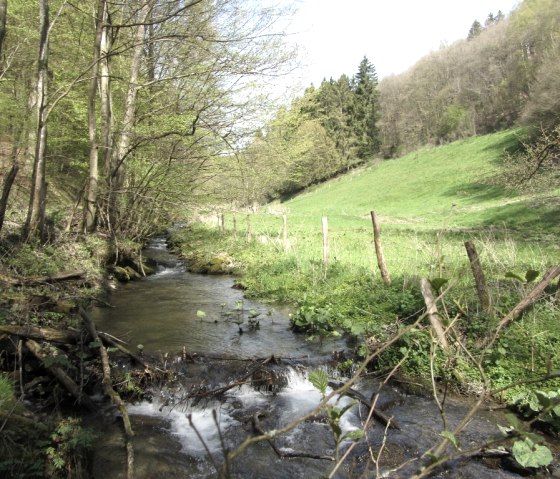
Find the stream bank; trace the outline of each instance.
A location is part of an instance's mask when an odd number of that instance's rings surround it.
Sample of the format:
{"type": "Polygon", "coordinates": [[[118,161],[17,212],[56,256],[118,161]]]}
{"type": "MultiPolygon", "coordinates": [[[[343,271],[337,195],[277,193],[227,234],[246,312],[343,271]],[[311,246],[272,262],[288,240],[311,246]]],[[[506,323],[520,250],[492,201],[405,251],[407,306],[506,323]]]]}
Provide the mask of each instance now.
{"type": "MultiPolygon", "coordinates": [[[[150,399],[130,405],[129,410],[136,433],[137,473],[140,477],[215,477],[227,451],[234,450],[257,429],[268,431],[282,427],[314,410],[321,401],[322,395],[309,379],[310,371],[323,370],[328,377],[341,381],[348,379],[336,366],[349,349],[342,339],[311,343],[289,330],[289,318],[283,308],[260,305],[243,297],[230,276],[201,276],[187,272],[182,263],[168,253],[163,242],[153,242],[148,254],[156,259],[156,274],[142,281],[126,284],[111,296],[112,308],[98,308],[92,312],[100,329],[126,337],[133,344],[141,344],[145,354],[160,358],[174,374],[174,381],[149,387],[150,399]],[[250,315],[259,320],[259,328],[250,327],[250,315]],[[274,363],[261,370],[260,363],[273,358],[274,363]],[[265,375],[254,377],[257,370],[265,375]]],[[[367,436],[358,440],[352,452],[334,477],[375,477],[377,471],[391,477],[409,477],[420,468],[419,457],[441,439],[442,417],[433,398],[404,393],[394,383],[382,386],[376,408],[399,423],[397,430],[376,422],[367,429],[367,436]]],[[[309,457],[279,457],[272,446],[264,441],[251,446],[230,464],[229,477],[325,477],[333,467],[333,461],[314,457],[337,455],[332,426],[324,412],[317,412],[274,440],[274,446],[284,454],[303,453],[309,457]]],[[[496,448],[450,462],[436,472],[437,477],[519,477],[516,473],[502,468],[507,452],[496,448]]],[[[123,456],[114,453],[120,432],[109,424],[103,424],[103,443],[95,452],[94,477],[119,478],[123,456]]],[[[467,449],[501,435],[496,423],[506,424],[506,419],[497,412],[482,409],[471,421],[460,437],[461,447],[467,449]]],[[[332,407],[350,407],[337,423],[343,433],[360,430],[368,410],[345,395],[331,399],[332,407]]],[[[445,407],[448,430],[457,425],[469,410],[469,401],[448,398],[445,407]]],[[[353,390],[370,399],[381,387],[382,381],[366,374],[353,386],[353,390]]],[[[341,451],[351,447],[353,440],[340,443],[341,451]]]]}

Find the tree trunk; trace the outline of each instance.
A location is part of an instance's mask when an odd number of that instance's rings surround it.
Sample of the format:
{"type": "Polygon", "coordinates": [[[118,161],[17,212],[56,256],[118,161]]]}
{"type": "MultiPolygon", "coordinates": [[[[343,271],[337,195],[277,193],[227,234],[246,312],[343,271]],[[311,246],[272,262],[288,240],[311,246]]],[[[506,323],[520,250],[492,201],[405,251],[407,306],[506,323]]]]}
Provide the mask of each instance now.
{"type": "Polygon", "coordinates": [[[6,178],[3,186],[2,195],[0,199],[0,233],[2,230],[10,192],[19,170],[19,164],[15,160],[6,178]]]}
{"type": "Polygon", "coordinates": [[[97,212],[97,197],[99,173],[99,160],[97,134],[96,102],[98,83],[99,70],[100,70],[99,64],[101,53],[101,47],[105,18],[106,4],[106,0],[99,0],[96,21],[96,29],[93,53],[93,59],[94,67],[89,87],[88,100],[88,133],[90,145],[89,166],[89,176],[86,196],[83,228],[85,232],[91,232],[95,229],[97,212]]]}
{"type": "MultiPolygon", "coordinates": [[[[7,8],[7,0],[0,0],[0,68],[2,64],[2,57],[3,45],[6,34],[6,30],[7,8]]],[[[1,72],[1,67],[0,70],[1,72]]]]}
{"type": "Polygon", "coordinates": [[[117,195],[119,190],[124,186],[126,176],[124,163],[129,151],[133,129],[136,117],[136,105],[137,95],[139,88],[138,81],[140,74],[140,69],[145,50],[146,23],[151,12],[152,6],[152,2],[148,0],[143,2],[137,21],[138,24],[134,41],[133,57],[130,69],[129,83],[125,103],[120,135],[114,151],[112,168],[110,180],[110,213],[111,223],[115,226],[117,215],[117,195]]]}
{"type": "Polygon", "coordinates": [[[47,125],[46,116],[48,85],[49,14],[48,7],[48,0],[39,0],[40,30],[40,37],[36,92],[37,96],[36,115],[36,134],[35,155],[28,213],[23,232],[24,239],[28,239],[38,235],[44,239],[44,214],[46,199],[46,180],[45,176],[46,166],[47,125]]]}

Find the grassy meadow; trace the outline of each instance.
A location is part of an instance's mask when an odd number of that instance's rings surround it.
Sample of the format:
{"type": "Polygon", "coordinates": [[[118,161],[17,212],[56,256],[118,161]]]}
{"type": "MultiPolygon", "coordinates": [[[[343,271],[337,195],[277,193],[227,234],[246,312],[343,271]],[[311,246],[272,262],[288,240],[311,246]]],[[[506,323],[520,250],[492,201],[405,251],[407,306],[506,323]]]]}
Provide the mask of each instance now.
{"type": "MultiPolygon", "coordinates": [[[[512,130],[414,152],[397,160],[383,161],[311,188],[288,200],[264,205],[257,213],[223,211],[224,229],[218,223],[195,226],[176,233],[173,239],[192,262],[202,257],[228,253],[247,294],[264,300],[288,302],[297,306],[293,321],[315,336],[336,330],[350,332],[366,342],[387,340],[402,325],[408,324],[424,310],[424,302],[419,290],[420,278],[443,278],[452,286],[440,305],[447,320],[457,319],[456,326],[467,346],[476,350],[482,338],[491,333],[500,319],[533,287],[523,279],[527,270],[536,270],[542,275],[547,268],[560,263],[560,202],[557,190],[515,195],[496,185],[492,179],[499,175],[505,152],[518,146],[518,131],[512,130]],[[491,312],[480,311],[464,243],[468,239],[475,243],[487,278],[492,304],[491,312]],[[390,286],[384,285],[377,267],[370,210],[375,210],[381,224],[381,240],[392,282],[390,286]],[[322,216],[328,219],[330,253],[328,265],[323,264],[322,216]],[[287,243],[284,239],[283,213],[287,220],[287,243]],[[516,273],[521,280],[513,278],[507,273],[516,273]]],[[[560,364],[560,315],[554,299],[555,283],[546,297],[502,334],[496,356],[489,356],[486,373],[493,386],[500,387],[531,374],[538,374],[560,364]]],[[[414,351],[402,370],[417,377],[429,375],[429,336],[421,329],[379,358],[379,367],[390,367],[401,359],[404,350],[414,351]]],[[[469,385],[480,383],[481,379],[467,357],[457,363],[469,385]]]]}

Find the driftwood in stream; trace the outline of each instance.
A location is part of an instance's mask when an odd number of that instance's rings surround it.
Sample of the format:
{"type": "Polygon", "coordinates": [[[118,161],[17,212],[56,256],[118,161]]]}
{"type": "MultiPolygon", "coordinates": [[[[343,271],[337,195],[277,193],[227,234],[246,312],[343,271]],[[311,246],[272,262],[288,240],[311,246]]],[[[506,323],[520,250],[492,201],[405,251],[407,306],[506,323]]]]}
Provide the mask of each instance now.
{"type": "Polygon", "coordinates": [[[102,345],[101,340],[98,334],[93,320],[82,307],[80,313],[89,332],[93,340],[99,343],[98,351],[102,361],[103,377],[103,385],[105,393],[117,407],[122,417],[124,429],[127,455],[127,479],[134,479],[134,458],[133,437],[134,435],[126,406],[123,400],[113,387],[111,376],[111,369],[108,354],[106,348],[102,345]]]}
{"type": "Polygon", "coordinates": [[[198,400],[203,399],[209,397],[221,396],[226,392],[236,387],[246,384],[251,377],[264,366],[270,363],[276,363],[276,359],[273,355],[261,362],[254,368],[253,368],[247,373],[241,377],[230,383],[224,386],[211,390],[201,390],[194,393],[189,394],[189,398],[195,398],[198,400]]]}
{"type": "MultiPolygon", "coordinates": [[[[387,426],[387,425],[391,428],[401,430],[400,426],[397,421],[393,418],[386,415],[380,411],[374,408],[372,412],[373,416],[384,425],[387,426]]],[[[358,401],[370,410],[372,405],[364,395],[357,391],[351,388],[346,388],[341,394],[345,395],[354,399],[358,401]]],[[[332,381],[328,381],[328,385],[335,390],[339,389],[344,388],[344,383],[340,383],[332,381]]]]}
{"type": "Polygon", "coordinates": [[[123,345],[117,341],[110,335],[106,333],[99,331],[98,335],[103,342],[111,346],[116,348],[123,353],[127,355],[136,362],[145,368],[145,373],[151,373],[151,367],[141,358],[137,355],[133,353],[129,350],[123,345]]]}
{"type": "Polygon", "coordinates": [[[71,280],[82,279],[85,275],[85,271],[70,271],[68,272],[64,272],[53,275],[42,276],[38,277],[18,278],[14,278],[0,274],[0,282],[2,282],[14,286],[30,286],[53,283],[71,280]]]}
{"type": "Polygon", "coordinates": [[[44,327],[18,326],[4,325],[0,325],[0,336],[4,334],[18,336],[22,338],[68,344],[75,344],[79,338],[79,333],[67,330],[64,331],[52,328],[44,327]]]}
{"type": "MultiPolygon", "coordinates": [[[[306,458],[322,460],[335,461],[335,457],[328,455],[318,455],[307,453],[300,452],[284,451],[278,448],[272,439],[268,439],[267,441],[279,458],[306,458]]],[[[255,431],[262,435],[268,434],[265,432],[260,424],[259,417],[263,415],[263,413],[258,411],[253,416],[252,421],[253,427],[255,431]]]]}
{"type": "Polygon", "coordinates": [[[37,342],[29,338],[25,343],[26,347],[34,354],[36,358],[40,360],[45,368],[75,397],[78,403],[83,405],[92,411],[98,410],[93,402],[80,388],[61,368],[54,365],[48,365],[46,361],[50,356],[37,342]]]}

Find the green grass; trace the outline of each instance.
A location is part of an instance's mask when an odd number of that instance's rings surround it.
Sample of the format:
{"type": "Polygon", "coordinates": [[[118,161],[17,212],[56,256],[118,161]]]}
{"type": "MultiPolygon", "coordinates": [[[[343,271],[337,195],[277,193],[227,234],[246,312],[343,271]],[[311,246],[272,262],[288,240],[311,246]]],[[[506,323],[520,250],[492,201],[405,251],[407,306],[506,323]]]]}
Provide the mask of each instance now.
{"type": "MultiPolygon", "coordinates": [[[[481,254],[484,260],[505,270],[516,267],[541,269],[560,258],[560,247],[556,239],[560,231],[560,191],[546,191],[530,195],[516,195],[492,184],[491,178],[498,174],[504,152],[517,147],[519,131],[509,131],[465,140],[445,146],[420,150],[397,160],[386,161],[312,188],[286,202],[267,205],[251,217],[251,229],[257,240],[272,242],[281,251],[282,211],[287,212],[290,247],[289,251],[299,263],[322,259],[321,217],[328,217],[332,262],[376,270],[369,211],[376,210],[382,225],[382,240],[389,267],[393,274],[433,274],[441,265],[443,258],[448,267],[455,268],[464,263],[463,241],[471,239],[481,246],[481,254]]],[[[236,214],[236,222],[241,235],[246,234],[246,215],[236,214]]],[[[230,231],[233,227],[233,213],[226,213],[226,226],[230,231]]]]}
{"type": "MultiPolygon", "coordinates": [[[[474,352],[499,321],[531,287],[505,276],[510,271],[523,277],[528,268],[542,272],[560,262],[560,245],[557,240],[560,229],[558,190],[518,196],[497,186],[491,179],[499,174],[505,151],[515,149],[518,144],[517,131],[507,131],[435,148],[422,149],[397,160],[385,161],[311,188],[287,201],[263,206],[257,213],[225,213],[226,231],[193,227],[175,235],[185,252],[193,249],[210,256],[226,251],[235,259],[248,295],[266,300],[291,302],[299,308],[293,318],[300,324],[311,324],[314,334],[326,325],[353,333],[365,340],[372,337],[382,341],[415,318],[424,306],[418,287],[420,277],[448,279],[453,285],[445,300],[445,316],[462,318],[456,326],[474,352]],[[488,282],[494,309],[488,314],[481,314],[464,245],[465,240],[475,241],[488,282]],[[387,264],[393,280],[391,287],[382,284],[376,261],[370,213],[374,209],[381,220],[381,236],[387,264]],[[324,215],[329,219],[330,260],[328,266],[323,265],[321,220],[324,215]],[[282,240],[282,212],[287,214],[288,246],[282,240]],[[251,223],[252,241],[247,241],[247,218],[251,223]]],[[[497,350],[484,365],[493,385],[497,387],[544,372],[548,364],[560,363],[560,333],[558,308],[550,297],[504,331],[497,350]]],[[[429,374],[430,335],[422,329],[404,339],[379,359],[379,366],[390,367],[401,359],[403,348],[412,352],[402,371],[419,376],[429,374]]],[[[471,364],[460,368],[471,384],[477,384],[478,370],[471,364]]],[[[458,357],[457,364],[468,364],[470,359],[458,357]]],[[[512,389],[506,396],[511,399],[520,389],[512,389]]]]}

